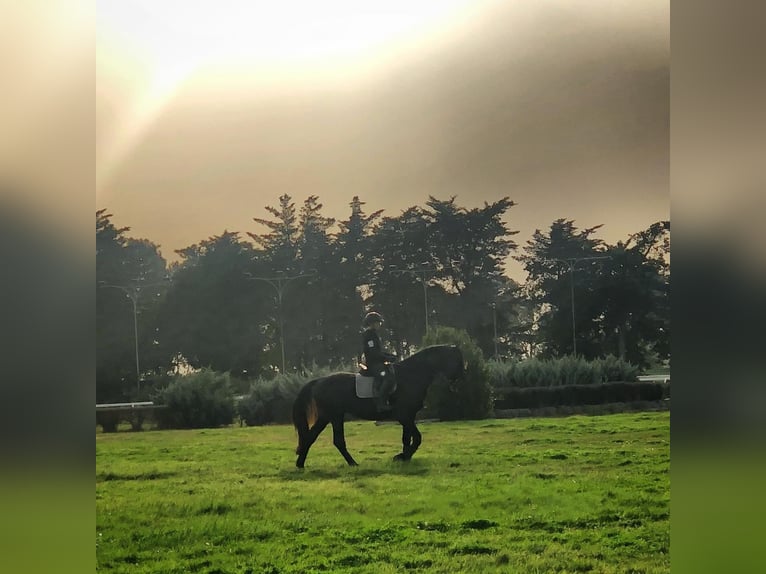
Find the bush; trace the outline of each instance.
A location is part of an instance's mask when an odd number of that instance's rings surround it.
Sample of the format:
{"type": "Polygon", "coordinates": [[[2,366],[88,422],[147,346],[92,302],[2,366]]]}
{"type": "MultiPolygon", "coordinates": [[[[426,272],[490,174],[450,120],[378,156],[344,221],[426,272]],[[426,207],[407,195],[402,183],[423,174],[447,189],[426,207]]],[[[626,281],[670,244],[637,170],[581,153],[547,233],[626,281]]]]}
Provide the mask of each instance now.
{"type": "Polygon", "coordinates": [[[424,346],[440,344],[454,344],[461,350],[466,366],[465,378],[460,381],[448,381],[444,379],[437,379],[431,386],[426,398],[426,408],[435,416],[444,420],[477,419],[486,418],[492,414],[492,389],[489,382],[489,370],[480,349],[465,331],[444,327],[437,327],[429,332],[423,340],[424,346]]]}
{"type": "Polygon", "coordinates": [[[639,367],[625,360],[616,357],[611,354],[595,361],[600,372],[600,382],[604,383],[620,381],[629,382],[636,382],[640,371],[639,367]]]}
{"type": "Polygon", "coordinates": [[[120,414],[115,411],[96,411],[96,423],[101,425],[104,433],[110,433],[117,432],[117,427],[120,421],[120,414]]]}
{"type": "Polygon", "coordinates": [[[259,378],[251,383],[248,394],[237,404],[237,411],[239,416],[248,426],[252,426],[272,423],[292,423],[292,405],[299,390],[306,382],[332,373],[341,371],[352,372],[354,367],[344,365],[334,368],[326,366],[322,367],[313,364],[308,367],[304,367],[300,373],[289,373],[280,374],[270,379],[259,378]]]}
{"type": "Polygon", "coordinates": [[[218,373],[209,369],[204,369],[189,375],[178,376],[165,388],[159,391],[154,399],[155,403],[166,405],[166,409],[157,412],[158,424],[161,428],[208,428],[231,424],[234,416],[234,402],[229,373],[218,373]]]}
{"type": "Polygon", "coordinates": [[[600,372],[598,363],[588,361],[582,357],[568,355],[558,359],[552,363],[556,374],[555,379],[557,385],[584,385],[600,382],[600,372]]]}
{"type": "Polygon", "coordinates": [[[292,405],[298,392],[306,381],[304,377],[298,374],[286,373],[269,380],[259,379],[252,383],[249,393],[237,404],[237,411],[242,420],[249,426],[260,425],[270,423],[291,423],[292,405]]]}

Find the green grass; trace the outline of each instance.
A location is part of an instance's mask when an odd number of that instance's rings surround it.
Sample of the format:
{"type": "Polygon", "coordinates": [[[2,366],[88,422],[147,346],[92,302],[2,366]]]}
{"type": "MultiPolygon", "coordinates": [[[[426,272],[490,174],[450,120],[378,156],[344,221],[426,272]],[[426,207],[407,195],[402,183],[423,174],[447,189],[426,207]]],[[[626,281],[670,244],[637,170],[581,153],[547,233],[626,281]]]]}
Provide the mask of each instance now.
{"type": "Polygon", "coordinates": [[[295,432],[289,426],[107,434],[96,435],[97,558],[100,572],[222,573],[403,572],[669,572],[669,414],[665,412],[554,419],[521,419],[422,424],[423,444],[409,464],[390,461],[400,448],[401,432],[399,425],[376,426],[368,422],[346,423],[346,440],[360,467],[348,468],[333,444],[329,427],[313,447],[303,472],[294,467],[295,432]]]}

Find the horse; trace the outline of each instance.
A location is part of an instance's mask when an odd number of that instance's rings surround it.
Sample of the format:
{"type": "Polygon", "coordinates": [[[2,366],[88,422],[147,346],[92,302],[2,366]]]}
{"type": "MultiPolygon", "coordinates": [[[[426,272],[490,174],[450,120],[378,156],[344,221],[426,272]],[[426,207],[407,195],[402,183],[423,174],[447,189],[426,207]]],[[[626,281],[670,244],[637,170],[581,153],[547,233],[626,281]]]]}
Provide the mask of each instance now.
{"type": "Polygon", "coordinates": [[[415,415],[423,407],[428,387],[438,377],[445,377],[449,380],[461,379],[464,375],[464,361],[461,351],[454,345],[435,345],[423,349],[408,358],[394,364],[396,388],[389,398],[392,409],[381,413],[377,408],[375,398],[358,398],[355,393],[355,373],[336,373],[309,381],[300,390],[293,404],[293,422],[298,435],[296,467],[303,468],[310,448],[328,424],[332,424],[334,445],[350,466],[358,466],[347,450],[344,434],[344,422],[346,413],[365,420],[393,420],[402,424],[402,452],[393,457],[396,461],[409,461],[422,442],[422,437],[415,423],[415,415]]]}

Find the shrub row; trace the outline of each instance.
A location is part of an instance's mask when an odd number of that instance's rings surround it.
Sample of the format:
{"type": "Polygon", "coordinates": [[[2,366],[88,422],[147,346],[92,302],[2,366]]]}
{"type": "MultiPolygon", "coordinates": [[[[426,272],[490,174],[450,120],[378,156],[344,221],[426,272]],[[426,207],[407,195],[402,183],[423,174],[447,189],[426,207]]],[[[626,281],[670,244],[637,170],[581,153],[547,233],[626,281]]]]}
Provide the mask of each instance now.
{"type": "Polygon", "coordinates": [[[488,367],[491,384],[494,388],[515,387],[539,387],[606,383],[617,381],[636,381],[640,369],[631,363],[610,355],[606,357],[589,361],[581,357],[566,356],[554,359],[544,359],[532,358],[521,361],[488,361],[488,367]]]}
{"type": "Polygon", "coordinates": [[[242,381],[233,381],[228,373],[219,373],[206,369],[191,374],[176,377],[152,397],[155,403],[167,407],[156,412],[158,428],[212,428],[231,424],[236,414],[246,425],[258,425],[270,423],[291,423],[292,404],[301,386],[307,381],[331,373],[332,369],[314,367],[299,373],[290,373],[279,375],[272,379],[258,379],[250,383],[249,392],[236,402],[233,394],[242,386],[242,381]]]}
{"type": "Polygon", "coordinates": [[[610,403],[628,403],[640,401],[658,401],[668,397],[670,388],[668,383],[650,382],[613,382],[611,383],[523,388],[511,387],[496,390],[495,409],[515,409],[553,407],[571,405],[596,405],[610,403]]]}
{"type": "MultiPolygon", "coordinates": [[[[622,402],[655,401],[663,398],[666,386],[660,383],[606,382],[615,378],[636,378],[637,368],[613,357],[590,362],[580,358],[567,357],[555,360],[532,359],[515,363],[485,362],[478,348],[465,332],[442,327],[431,331],[424,344],[456,343],[462,350],[466,364],[466,377],[460,381],[436,381],[430,390],[426,402],[427,414],[446,420],[484,418],[491,415],[494,394],[494,409],[514,409],[569,405],[587,405],[622,402]],[[580,384],[566,384],[575,380],[580,384]]],[[[291,422],[292,403],[303,384],[309,380],[340,370],[351,371],[353,367],[346,366],[338,369],[312,367],[300,373],[287,373],[268,380],[259,378],[250,384],[249,392],[236,403],[234,397],[236,382],[227,374],[205,369],[189,375],[175,377],[152,397],[156,404],[165,406],[154,413],[159,428],[203,428],[230,425],[237,414],[246,425],[291,422]]],[[[116,415],[103,413],[100,422],[105,430],[116,430],[116,415]]],[[[135,429],[141,421],[131,421],[135,429]]]]}

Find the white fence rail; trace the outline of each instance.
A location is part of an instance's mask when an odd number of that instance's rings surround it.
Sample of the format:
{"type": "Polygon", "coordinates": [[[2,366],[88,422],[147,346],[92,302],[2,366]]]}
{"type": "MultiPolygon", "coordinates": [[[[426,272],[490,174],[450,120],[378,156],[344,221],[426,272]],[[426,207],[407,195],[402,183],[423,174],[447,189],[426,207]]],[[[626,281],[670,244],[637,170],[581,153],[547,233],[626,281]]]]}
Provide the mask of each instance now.
{"type": "Polygon", "coordinates": [[[665,374],[663,375],[643,375],[637,377],[639,381],[644,382],[660,382],[665,383],[670,382],[670,374],[665,374]]]}
{"type": "Polygon", "coordinates": [[[161,408],[165,405],[156,405],[151,401],[145,401],[143,402],[134,402],[116,403],[96,404],[96,410],[99,411],[119,410],[134,409],[144,409],[161,408]]]}

